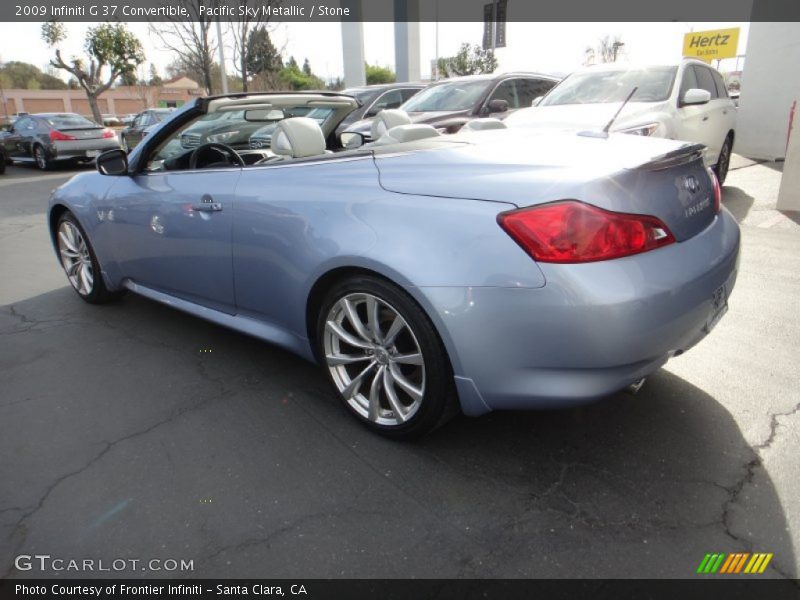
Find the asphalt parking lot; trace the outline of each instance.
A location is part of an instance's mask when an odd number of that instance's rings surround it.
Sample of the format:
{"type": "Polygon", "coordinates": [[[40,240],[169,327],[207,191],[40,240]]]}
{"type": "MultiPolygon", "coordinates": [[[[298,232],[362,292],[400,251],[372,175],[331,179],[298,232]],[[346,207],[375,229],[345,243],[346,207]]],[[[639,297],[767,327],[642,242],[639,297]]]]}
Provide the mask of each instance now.
{"type": "Polygon", "coordinates": [[[800,356],[800,223],[774,210],[781,165],[736,160],[722,199],[743,226],[741,272],[726,315],[709,338],[650,378],[636,397],[624,393],[578,410],[531,413],[496,413],[477,419],[459,418],[427,438],[411,444],[391,442],[367,432],[338,405],[317,368],[279,349],[131,295],[114,305],[87,306],[70,290],[50,247],[43,216],[49,191],[74,173],[66,170],[43,174],[29,167],[12,167],[0,179],[0,469],[0,575],[78,577],[93,573],[16,571],[13,558],[21,554],[45,554],[61,558],[193,560],[194,571],[120,571],[125,577],[614,577],[692,577],[706,552],[774,552],[766,577],[797,577],[800,512],[798,360],[800,356]]]}

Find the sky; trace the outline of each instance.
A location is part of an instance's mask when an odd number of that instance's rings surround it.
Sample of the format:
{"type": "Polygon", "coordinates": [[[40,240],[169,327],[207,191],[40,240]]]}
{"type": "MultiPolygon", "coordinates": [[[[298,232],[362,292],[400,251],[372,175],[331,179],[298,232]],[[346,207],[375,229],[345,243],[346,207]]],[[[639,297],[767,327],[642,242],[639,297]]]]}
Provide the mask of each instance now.
{"type": "MultiPolygon", "coordinates": [[[[731,27],[741,27],[738,54],[746,54],[748,23],[693,23],[671,22],[649,23],[520,23],[507,23],[507,47],[497,49],[498,72],[516,70],[566,74],[581,66],[587,46],[594,46],[604,36],[617,36],[625,44],[620,60],[636,63],[675,63],[681,59],[682,43],[684,33],[731,27]]],[[[284,49],[285,56],[293,55],[301,65],[307,57],[314,72],[327,80],[343,75],[340,25],[336,23],[271,23],[272,37],[277,46],[284,49]]],[[[421,78],[429,79],[431,62],[436,56],[437,29],[439,56],[455,55],[462,42],[481,44],[484,23],[434,23],[420,23],[421,59],[421,78]]],[[[25,61],[42,68],[46,66],[53,52],[40,40],[40,25],[36,23],[0,23],[0,61],[25,61]]],[[[394,23],[363,23],[365,59],[371,64],[394,67],[394,23]]],[[[146,23],[129,23],[129,27],[141,40],[149,63],[154,64],[161,74],[172,59],[170,53],[160,48],[158,39],[151,34],[146,23]]],[[[68,23],[68,39],[62,46],[62,52],[67,56],[81,52],[84,35],[91,23],[68,23]]],[[[735,70],[736,60],[724,60],[719,68],[723,71],[735,70]]],[[[67,80],[65,72],[55,72],[59,76],[67,80]]],[[[228,52],[227,63],[233,52],[228,52]]]]}

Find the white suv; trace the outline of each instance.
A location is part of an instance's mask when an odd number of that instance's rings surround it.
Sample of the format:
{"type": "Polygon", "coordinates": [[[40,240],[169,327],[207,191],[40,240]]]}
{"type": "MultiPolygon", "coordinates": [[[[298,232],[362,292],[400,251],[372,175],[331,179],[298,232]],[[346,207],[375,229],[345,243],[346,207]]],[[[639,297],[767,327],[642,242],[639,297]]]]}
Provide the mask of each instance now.
{"type": "Polygon", "coordinates": [[[729,96],[723,79],[719,72],[698,60],[686,59],[680,65],[636,67],[613,63],[588,67],[572,74],[556,86],[543,98],[535,100],[533,107],[516,111],[504,121],[510,127],[553,128],[575,130],[605,127],[635,86],[639,88],[614,121],[610,131],[653,136],[703,143],[706,147],[705,163],[713,167],[721,184],[726,177],[735,135],[736,107],[729,96]]]}

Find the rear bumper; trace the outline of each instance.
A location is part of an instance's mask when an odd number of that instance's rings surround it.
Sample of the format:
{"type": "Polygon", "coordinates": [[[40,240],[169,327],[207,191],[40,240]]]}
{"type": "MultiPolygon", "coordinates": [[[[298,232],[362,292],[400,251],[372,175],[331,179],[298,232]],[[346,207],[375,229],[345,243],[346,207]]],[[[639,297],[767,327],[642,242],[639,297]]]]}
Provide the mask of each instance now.
{"type": "Polygon", "coordinates": [[[64,141],[57,141],[52,143],[49,149],[50,160],[70,160],[75,159],[92,160],[96,157],[90,155],[94,152],[101,153],[108,150],[120,148],[118,138],[113,138],[106,138],[86,140],[64,141]]]}
{"type": "Polygon", "coordinates": [[[563,407],[591,401],[617,391],[660,368],[670,357],[687,350],[707,335],[706,328],[714,312],[712,296],[722,285],[729,297],[737,278],[740,236],[737,223],[725,209],[707,229],[690,239],[655,251],[623,259],[579,265],[540,264],[548,283],[542,288],[421,288],[451,356],[465,413],[479,414],[488,410],[563,407]]]}

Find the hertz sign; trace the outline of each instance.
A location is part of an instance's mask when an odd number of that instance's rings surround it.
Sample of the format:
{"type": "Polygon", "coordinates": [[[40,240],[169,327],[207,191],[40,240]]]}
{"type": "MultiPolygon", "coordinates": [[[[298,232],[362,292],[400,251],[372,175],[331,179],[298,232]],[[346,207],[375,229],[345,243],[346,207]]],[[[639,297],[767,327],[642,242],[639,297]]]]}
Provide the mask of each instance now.
{"type": "Polygon", "coordinates": [[[732,58],[737,56],[739,33],[739,28],[725,29],[688,33],[684,35],[683,56],[695,58],[709,62],[714,59],[732,58]]]}

